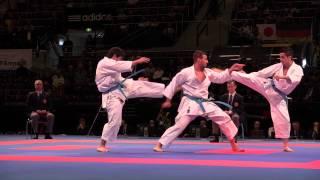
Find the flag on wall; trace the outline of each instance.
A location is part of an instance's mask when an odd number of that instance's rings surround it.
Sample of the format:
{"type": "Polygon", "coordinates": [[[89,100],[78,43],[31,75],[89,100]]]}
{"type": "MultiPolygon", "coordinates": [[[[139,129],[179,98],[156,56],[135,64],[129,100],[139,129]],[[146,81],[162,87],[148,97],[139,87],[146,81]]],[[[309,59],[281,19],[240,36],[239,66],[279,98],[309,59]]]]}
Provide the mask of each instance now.
{"type": "Polygon", "coordinates": [[[258,29],[258,38],[262,40],[277,40],[276,25],[277,24],[258,24],[256,25],[258,29]]]}

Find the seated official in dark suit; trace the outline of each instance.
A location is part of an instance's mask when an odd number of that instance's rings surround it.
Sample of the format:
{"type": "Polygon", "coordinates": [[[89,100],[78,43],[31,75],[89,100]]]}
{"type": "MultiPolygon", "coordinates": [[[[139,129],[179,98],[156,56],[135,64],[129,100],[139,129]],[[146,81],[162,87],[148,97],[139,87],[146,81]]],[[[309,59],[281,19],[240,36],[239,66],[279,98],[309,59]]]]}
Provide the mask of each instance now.
{"type": "Polygon", "coordinates": [[[237,85],[235,81],[228,81],[227,84],[228,93],[223,94],[220,99],[220,100],[229,104],[232,106],[232,112],[229,112],[229,114],[237,127],[239,127],[241,121],[243,116],[244,110],[244,100],[243,96],[236,92],[237,85]]]}
{"type": "MultiPolygon", "coordinates": [[[[222,95],[219,99],[220,101],[225,102],[231,105],[232,107],[232,111],[229,110],[224,107],[221,108],[226,111],[230,116],[237,128],[239,128],[240,124],[240,122],[243,122],[244,106],[244,100],[243,96],[236,92],[237,85],[235,81],[231,81],[227,82],[227,90],[228,92],[222,95]]],[[[214,138],[212,141],[214,142],[218,142],[219,140],[219,127],[215,124],[213,122],[212,127],[213,128],[212,130],[214,138]]]]}
{"type": "Polygon", "coordinates": [[[54,121],[54,115],[50,112],[51,110],[51,102],[48,93],[43,91],[43,84],[42,80],[36,80],[34,84],[35,86],[35,91],[29,93],[27,99],[27,104],[30,114],[30,118],[32,122],[32,126],[35,132],[35,136],[34,139],[38,139],[39,131],[39,125],[40,123],[44,123],[46,124],[45,135],[45,139],[52,139],[51,134],[53,129],[54,121]]]}

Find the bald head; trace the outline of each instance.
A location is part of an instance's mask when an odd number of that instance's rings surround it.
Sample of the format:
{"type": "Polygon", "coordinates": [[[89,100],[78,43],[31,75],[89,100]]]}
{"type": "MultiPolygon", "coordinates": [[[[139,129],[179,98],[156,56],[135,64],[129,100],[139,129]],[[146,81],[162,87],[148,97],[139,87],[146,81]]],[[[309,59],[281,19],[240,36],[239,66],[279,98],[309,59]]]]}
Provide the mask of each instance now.
{"type": "Polygon", "coordinates": [[[37,91],[42,91],[43,89],[43,81],[41,80],[35,80],[34,84],[36,92],[37,91]]]}

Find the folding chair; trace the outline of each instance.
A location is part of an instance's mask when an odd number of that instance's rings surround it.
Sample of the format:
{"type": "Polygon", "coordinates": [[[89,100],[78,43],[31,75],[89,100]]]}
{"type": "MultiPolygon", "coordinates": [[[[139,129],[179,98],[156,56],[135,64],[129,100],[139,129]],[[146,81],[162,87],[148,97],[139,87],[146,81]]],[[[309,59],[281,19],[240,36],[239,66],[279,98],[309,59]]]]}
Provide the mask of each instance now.
{"type": "MultiPolygon", "coordinates": [[[[25,131],[26,135],[26,139],[29,139],[29,135],[31,139],[34,137],[36,131],[35,130],[33,127],[31,118],[29,117],[31,116],[28,116],[26,122],[26,126],[25,131]]],[[[38,123],[40,127],[42,125],[47,126],[47,121],[41,117],[41,119],[38,123]]],[[[38,129],[39,131],[39,126],[38,129]]]]}
{"type": "Polygon", "coordinates": [[[26,121],[26,127],[25,131],[26,135],[26,139],[30,139],[28,138],[29,134],[29,125],[30,127],[30,128],[32,132],[31,134],[30,132],[30,137],[32,140],[32,134],[36,133],[35,132],[32,125],[32,121],[29,116],[26,121]]]}

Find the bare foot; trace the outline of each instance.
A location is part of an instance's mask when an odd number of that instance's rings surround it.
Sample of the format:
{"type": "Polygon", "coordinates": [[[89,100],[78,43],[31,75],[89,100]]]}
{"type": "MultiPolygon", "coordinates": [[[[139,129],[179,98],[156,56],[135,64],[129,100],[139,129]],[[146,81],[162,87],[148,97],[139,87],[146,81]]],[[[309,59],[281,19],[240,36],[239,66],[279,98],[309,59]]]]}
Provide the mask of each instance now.
{"type": "Polygon", "coordinates": [[[163,149],[158,147],[154,147],[153,150],[153,151],[158,152],[164,152],[164,150],[163,149]]]}
{"type": "Polygon", "coordinates": [[[244,152],[245,150],[244,149],[240,149],[237,143],[233,142],[231,142],[231,147],[233,152],[244,152]]]}
{"type": "Polygon", "coordinates": [[[96,150],[99,152],[108,152],[109,150],[109,149],[103,146],[99,146],[96,150]]]}
{"type": "Polygon", "coordinates": [[[161,143],[157,143],[157,144],[153,149],[153,151],[158,152],[164,152],[164,150],[162,148],[162,144],[161,143]]]}
{"type": "Polygon", "coordinates": [[[282,150],[285,152],[294,152],[294,150],[289,147],[286,147],[282,150]]]}
{"type": "Polygon", "coordinates": [[[237,144],[237,142],[236,144],[234,139],[230,141],[230,142],[232,149],[233,152],[245,152],[245,150],[244,149],[240,149],[237,144]]]}
{"type": "Polygon", "coordinates": [[[238,148],[232,148],[232,151],[235,152],[245,152],[245,150],[243,149],[241,149],[237,147],[238,148]]]}

